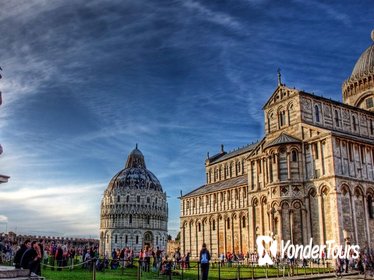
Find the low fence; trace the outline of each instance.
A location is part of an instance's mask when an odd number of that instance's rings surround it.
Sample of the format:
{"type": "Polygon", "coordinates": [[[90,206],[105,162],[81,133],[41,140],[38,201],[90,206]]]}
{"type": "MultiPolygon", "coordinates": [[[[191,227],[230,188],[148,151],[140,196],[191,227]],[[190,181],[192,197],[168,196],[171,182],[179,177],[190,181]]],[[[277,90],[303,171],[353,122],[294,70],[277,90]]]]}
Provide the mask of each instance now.
{"type": "MultiPolygon", "coordinates": [[[[196,280],[200,279],[200,264],[196,262],[191,263],[166,261],[154,264],[149,262],[134,260],[132,263],[127,260],[112,260],[94,259],[86,262],[62,266],[56,262],[53,266],[47,263],[43,264],[42,274],[47,280],[62,279],[71,280],[75,279],[86,280],[96,280],[99,274],[101,279],[105,279],[118,278],[144,280],[149,279],[172,280],[196,280]]],[[[225,280],[232,279],[238,280],[243,279],[270,278],[286,278],[298,275],[320,275],[335,272],[331,262],[319,263],[311,261],[302,261],[291,264],[281,262],[272,266],[259,266],[255,263],[246,263],[236,262],[226,263],[223,265],[219,262],[211,262],[209,268],[209,279],[225,280]]]]}

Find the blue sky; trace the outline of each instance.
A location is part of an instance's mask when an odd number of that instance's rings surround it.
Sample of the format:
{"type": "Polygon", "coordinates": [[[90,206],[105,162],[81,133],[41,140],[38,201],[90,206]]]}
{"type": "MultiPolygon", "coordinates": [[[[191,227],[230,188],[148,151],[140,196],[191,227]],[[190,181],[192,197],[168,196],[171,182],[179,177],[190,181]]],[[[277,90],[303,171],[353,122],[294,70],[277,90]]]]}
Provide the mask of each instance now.
{"type": "Polygon", "coordinates": [[[277,68],[281,68],[283,82],[291,86],[341,101],[341,84],[349,76],[358,57],[371,44],[370,33],[374,25],[374,6],[372,1],[301,1],[233,0],[229,1],[173,0],[94,1],[0,0],[0,65],[3,69],[0,85],[4,101],[0,109],[0,142],[5,150],[0,159],[0,173],[11,176],[9,183],[0,185],[0,231],[4,231],[6,221],[9,230],[22,233],[74,236],[98,236],[100,200],[109,180],[124,166],[127,157],[137,142],[145,157],[147,166],[159,179],[169,197],[169,230],[174,237],[179,227],[179,194],[181,189],[185,193],[203,184],[205,179],[204,162],[207,152],[213,154],[219,151],[221,143],[228,151],[260,139],[263,135],[263,116],[262,107],[275,89],[277,82],[277,68]]]}

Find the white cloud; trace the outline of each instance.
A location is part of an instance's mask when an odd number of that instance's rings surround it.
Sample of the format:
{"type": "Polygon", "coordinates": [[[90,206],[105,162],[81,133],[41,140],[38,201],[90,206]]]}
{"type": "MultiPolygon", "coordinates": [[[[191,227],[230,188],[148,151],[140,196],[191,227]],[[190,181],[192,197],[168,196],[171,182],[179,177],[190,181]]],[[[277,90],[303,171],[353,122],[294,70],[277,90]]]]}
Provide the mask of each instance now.
{"type": "Polygon", "coordinates": [[[200,3],[196,1],[190,0],[186,0],[182,1],[183,5],[188,8],[195,11],[199,14],[202,19],[216,24],[221,26],[228,27],[236,29],[240,29],[241,28],[241,24],[231,16],[227,14],[220,12],[214,11],[204,6],[200,3]]]}
{"type": "Polygon", "coordinates": [[[0,223],[4,223],[8,222],[8,217],[4,215],[0,215],[0,223]]]}

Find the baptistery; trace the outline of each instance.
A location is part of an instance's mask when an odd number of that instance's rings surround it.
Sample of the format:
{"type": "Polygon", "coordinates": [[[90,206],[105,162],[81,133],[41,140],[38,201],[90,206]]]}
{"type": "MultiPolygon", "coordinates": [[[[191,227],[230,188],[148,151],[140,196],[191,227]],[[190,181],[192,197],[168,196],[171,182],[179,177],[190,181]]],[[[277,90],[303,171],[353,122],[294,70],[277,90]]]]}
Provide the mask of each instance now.
{"type": "Polygon", "coordinates": [[[166,250],[167,238],[168,209],[166,193],[163,190],[162,185],[154,174],[146,168],[144,157],[142,153],[137,146],[129,155],[125,164],[125,168],[118,172],[110,181],[104,193],[101,204],[100,235],[100,254],[110,256],[112,251],[126,247],[138,252],[145,246],[156,248],[158,247],[162,250],[166,250]]]}

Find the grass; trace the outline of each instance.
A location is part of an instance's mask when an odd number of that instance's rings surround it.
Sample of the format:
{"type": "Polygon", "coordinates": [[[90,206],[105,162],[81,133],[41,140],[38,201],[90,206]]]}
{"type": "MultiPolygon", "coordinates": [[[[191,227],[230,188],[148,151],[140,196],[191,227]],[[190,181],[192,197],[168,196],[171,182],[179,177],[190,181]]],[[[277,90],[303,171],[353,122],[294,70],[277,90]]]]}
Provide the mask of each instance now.
{"type": "MultiPolygon", "coordinates": [[[[227,267],[227,266],[220,268],[216,265],[212,264],[209,271],[209,279],[226,279],[238,279],[238,275],[243,279],[251,279],[252,275],[256,278],[265,277],[267,272],[268,277],[280,275],[278,277],[288,276],[290,272],[290,268],[271,268],[247,266],[233,267],[227,267]]],[[[93,280],[93,272],[80,267],[76,267],[72,270],[65,268],[61,271],[52,270],[48,268],[43,269],[42,275],[48,280],[71,280],[75,279],[84,280],[93,280]]],[[[176,270],[174,275],[170,277],[167,275],[160,275],[156,272],[142,272],[139,279],[144,280],[151,280],[155,279],[162,280],[166,280],[170,279],[177,280],[197,280],[198,278],[197,264],[192,262],[190,270],[176,270]]],[[[96,280],[106,280],[129,279],[137,279],[138,267],[133,268],[128,268],[124,269],[120,268],[113,270],[108,269],[103,272],[96,272],[96,280]]],[[[319,267],[309,268],[301,268],[299,267],[294,269],[294,274],[304,275],[305,274],[319,274],[331,272],[331,269],[319,267]]]]}

